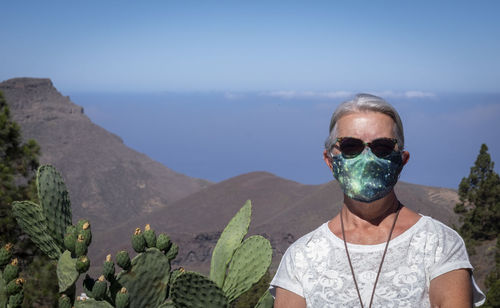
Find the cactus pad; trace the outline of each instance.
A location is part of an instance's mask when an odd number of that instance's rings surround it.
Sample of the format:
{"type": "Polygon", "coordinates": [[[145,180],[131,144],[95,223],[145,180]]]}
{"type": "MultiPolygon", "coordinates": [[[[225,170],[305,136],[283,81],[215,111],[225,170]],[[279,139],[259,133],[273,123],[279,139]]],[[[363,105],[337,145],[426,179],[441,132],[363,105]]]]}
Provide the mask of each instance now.
{"type": "Polygon", "coordinates": [[[129,307],[130,303],[130,298],[126,288],[122,288],[119,292],[117,292],[115,300],[115,304],[117,308],[125,308],[129,307]]]}
{"type": "Polygon", "coordinates": [[[12,203],[13,214],[16,218],[17,223],[19,224],[24,232],[29,235],[31,240],[51,259],[58,259],[61,254],[61,251],[57,243],[49,234],[45,217],[41,206],[29,201],[24,201],[18,202],[16,201],[12,203]]]}
{"type": "Polygon", "coordinates": [[[50,235],[56,242],[60,249],[64,249],[64,238],[66,227],[72,223],[72,219],[71,206],[68,192],[61,176],[53,166],[47,165],[42,165],[37,169],[36,183],[38,191],[38,195],[47,223],[48,231],[50,235]]]}
{"type": "Polygon", "coordinates": [[[72,307],[72,303],[70,298],[65,294],[62,294],[59,298],[58,303],[58,307],[61,308],[70,308],[72,307]]]}
{"type": "Polygon", "coordinates": [[[225,281],[222,289],[228,298],[229,302],[231,302],[249,289],[262,278],[262,277],[266,272],[271,262],[272,256],[272,249],[268,240],[258,234],[250,237],[243,242],[234,253],[232,260],[229,266],[225,281]]]}
{"type": "Polygon", "coordinates": [[[64,292],[68,289],[75,283],[79,276],[79,274],[76,268],[76,259],[72,258],[70,252],[66,250],[61,256],[58,261],[56,272],[58,277],[59,287],[59,292],[64,292]]]}
{"type": "Polygon", "coordinates": [[[87,254],[88,247],[85,240],[83,235],[81,234],[79,234],[76,242],[75,243],[75,255],[79,257],[87,254]]]}
{"type": "Polygon", "coordinates": [[[8,283],[6,287],[7,293],[11,295],[19,293],[22,291],[24,283],[25,283],[24,279],[20,278],[19,278],[12,280],[8,283]]]}
{"type": "Polygon", "coordinates": [[[151,229],[149,224],[147,224],[143,233],[144,238],[146,242],[147,248],[156,247],[156,243],[157,241],[155,231],[152,229],[151,229]]]}
{"type": "Polygon", "coordinates": [[[19,272],[19,268],[17,259],[13,259],[11,263],[6,266],[3,272],[3,279],[5,283],[7,283],[14,279],[18,277],[19,272]]]}
{"type": "Polygon", "coordinates": [[[161,233],[163,234],[159,234],[157,238],[156,245],[157,248],[162,251],[168,251],[170,248],[172,244],[169,236],[165,234],[161,233]]]}
{"type": "Polygon", "coordinates": [[[0,249],[0,267],[2,267],[9,263],[12,257],[12,250],[13,244],[9,243],[6,244],[6,245],[1,248],[0,249]]]}
{"type": "Polygon", "coordinates": [[[172,243],[171,247],[165,255],[170,261],[171,261],[176,258],[177,254],[178,254],[179,248],[177,244],[173,243],[172,243]]]}
{"type": "Polygon", "coordinates": [[[104,276],[100,276],[98,280],[97,281],[96,280],[92,289],[92,294],[95,299],[99,300],[103,299],[106,294],[107,288],[107,283],[104,276]]]}
{"type": "Polygon", "coordinates": [[[114,263],[111,259],[111,255],[107,255],[106,259],[103,264],[103,269],[102,273],[106,280],[110,281],[114,278],[115,270],[114,263]]]}
{"type": "Polygon", "coordinates": [[[140,253],[144,251],[146,247],[146,242],[144,237],[140,229],[141,228],[136,228],[136,229],[132,237],[132,246],[134,250],[138,253],[140,253]]]}
{"type": "Polygon", "coordinates": [[[222,290],[211,280],[195,272],[186,272],[178,277],[175,281],[172,287],[172,299],[176,308],[220,308],[228,306],[228,302],[222,290]]]}
{"type": "Polygon", "coordinates": [[[268,290],[266,290],[259,300],[255,307],[256,308],[273,308],[274,304],[274,299],[271,294],[268,290]]]}
{"type": "Polygon", "coordinates": [[[210,279],[214,281],[220,288],[223,285],[227,268],[228,265],[236,249],[238,248],[247,232],[250,223],[251,215],[251,203],[249,199],[238,212],[230,221],[222,233],[213,251],[210,270],[210,279]]]}
{"type": "Polygon", "coordinates": [[[170,276],[170,265],[169,261],[162,252],[155,248],[148,248],[145,252],[137,255],[132,261],[132,265],[129,271],[118,273],[116,280],[121,286],[126,288],[130,296],[130,307],[157,307],[165,300],[170,276]]]}
{"type": "Polygon", "coordinates": [[[17,293],[10,296],[9,299],[9,303],[8,307],[11,308],[17,308],[21,307],[22,304],[24,299],[24,293],[21,289],[21,291],[17,293]]]}
{"type": "Polygon", "coordinates": [[[87,272],[90,266],[90,261],[87,256],[80,256],[76,261],[75,267],[78,273],[82,273],[87,272]]]}

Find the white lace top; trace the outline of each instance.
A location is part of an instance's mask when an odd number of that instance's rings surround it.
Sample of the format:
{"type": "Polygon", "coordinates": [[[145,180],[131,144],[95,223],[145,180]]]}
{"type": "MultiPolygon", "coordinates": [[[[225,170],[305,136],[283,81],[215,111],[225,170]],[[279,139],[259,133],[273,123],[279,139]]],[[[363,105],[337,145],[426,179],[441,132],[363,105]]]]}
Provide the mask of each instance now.
{"type": "MultiPolygon", "coordinates": [[[[472,269],[462,238],[453,230],[442,223],[424,215],[419,221],[403,233],[391,240],[377,285],[372,307],[430,307],[429,294],[429,282],[437,276],[456,269],[467,268],[472,269]]],[[[271,292],[274,293],[274,287],[280,287],[293,292],[305,298],[308,307],[361,307],[354,283],[342,239],[333,234],[326,223],[315,230],[300,238],[288,248],[283,257],[276,274],[271,283],[271,292]]],[[[364,306],[368,307],[379,265],[386,243],[371,245],[347,244],[364,306]]],[[[484,295],[473,280],[474,302],[477,306],[484,302],[484,295]]]]}

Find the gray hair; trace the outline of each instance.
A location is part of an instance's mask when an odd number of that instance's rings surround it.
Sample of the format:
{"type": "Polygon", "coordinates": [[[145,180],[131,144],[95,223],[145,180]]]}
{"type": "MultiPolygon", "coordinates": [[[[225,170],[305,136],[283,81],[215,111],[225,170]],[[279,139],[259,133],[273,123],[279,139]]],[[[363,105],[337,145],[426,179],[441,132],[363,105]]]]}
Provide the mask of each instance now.
{"type": "Polygon", "coordinates": [[[404,135],[403,126],[399,115],[395,108],[383,99],[374,95],[361,93],[363,94],[358,94],[351,100],[341,103],[334,112],[332,116],[329,128],[329,135],[325,142],[325,149],[329,152],[336,142],[336,125],[339,119],[345,115],[364,111],[377,112],[385,114],[392,118],[395,124],[394,127],[394,134],[398,142],[398,146],[400,150],[404,148],[404,135]]]}

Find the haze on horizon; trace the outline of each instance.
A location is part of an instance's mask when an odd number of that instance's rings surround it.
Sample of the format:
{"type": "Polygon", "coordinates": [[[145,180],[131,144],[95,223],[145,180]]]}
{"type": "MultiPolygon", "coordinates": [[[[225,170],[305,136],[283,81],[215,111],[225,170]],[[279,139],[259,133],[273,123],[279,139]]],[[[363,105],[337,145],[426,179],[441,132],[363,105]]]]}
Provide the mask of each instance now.
{"type": "Polygon", "coordinates": [[[500,1],[477,1],[366,2],[361,1],[269,2],[202,1],[198,2],[152,1],[145,2],[123,1],[50,2],[28,1],[3,3],[1,20],[0,81],[15,77],[48,77],[62,93],[84,107],[91,119],[122,137],[127,144],[178,171],[188,175],[218,181],[244,172],[264,170],[304,183],[320,183],[332,178],[316,156],[320,153],[331,113],[338,103],[359,92],[378,94],[397,106],[405,121],[408,144],[412,150],[412,161],[401,179],[415,183],[455,188],[462,177],[467,175],[483,142],[488,145],[497,170],[500,163],[500,82],[500,21],[497,17],[500,1]]]}

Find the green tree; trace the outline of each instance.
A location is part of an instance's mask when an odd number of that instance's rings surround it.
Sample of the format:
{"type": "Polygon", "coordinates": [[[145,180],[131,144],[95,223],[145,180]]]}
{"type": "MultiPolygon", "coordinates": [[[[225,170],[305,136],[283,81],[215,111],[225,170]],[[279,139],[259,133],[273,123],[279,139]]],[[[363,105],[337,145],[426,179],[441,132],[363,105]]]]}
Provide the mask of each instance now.
{"type": "Polygon", "coordinates": [[[25,307],[42,306],[52,305],[57,295],[57,288],[55,276],[55,264],[45,257],[27,237],[23,235],[12,214],[11,203],[16,200],[31,200],[36,201],[36,194],[34,177],[36,169],[39,164],[38,160],[40,148],[33,139],[23,143],[19,125],[11,119],[10,109],[0,91],[0,244],[9,242],[15,244],[14,253],[20,263],[24,276],[28,278],[25,287],[25,307]],[[34,268],[40,266],[37,276],[32,275],[34,268]]]}
{"type": "Polygon", "coordinates": [[[498,222],[500,219],[500,177],[494,170],[494,165],[488,152],[488,147],[483,143],[479,154],[473,167],[471,167],[469,176],[463,178],[459,186],[458,193],[460,202],[456,204],[454,211],[461,216],[460,217],[462,224],[458,231],[462,236],[468,245],[468,248],[472,248],[474,241],[491,240],[496,237],[500,229],[500,225],[498,222]]]}

